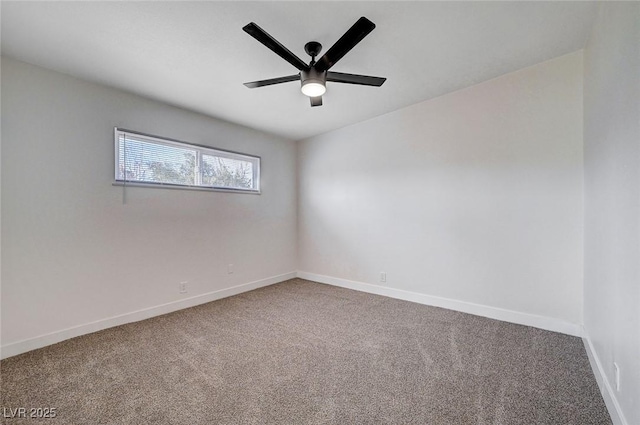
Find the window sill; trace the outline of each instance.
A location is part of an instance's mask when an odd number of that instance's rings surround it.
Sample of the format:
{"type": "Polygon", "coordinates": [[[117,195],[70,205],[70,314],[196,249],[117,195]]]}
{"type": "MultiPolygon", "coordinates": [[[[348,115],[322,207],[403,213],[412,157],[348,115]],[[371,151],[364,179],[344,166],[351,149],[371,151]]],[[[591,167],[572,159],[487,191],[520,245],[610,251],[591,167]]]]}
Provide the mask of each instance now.
{"type": "Polygon", "coordinates": [[[218,192],[237,193],[244,194],[261,195],[261,190],[251,190],[241,189],[225,188],[194,186],[176,185],[174,184],[158,183],[126,182],[120,181],[115,181],[111,184],[114,186],[139,187],[150,188],[169,189],[188,190],[218,192]]]}

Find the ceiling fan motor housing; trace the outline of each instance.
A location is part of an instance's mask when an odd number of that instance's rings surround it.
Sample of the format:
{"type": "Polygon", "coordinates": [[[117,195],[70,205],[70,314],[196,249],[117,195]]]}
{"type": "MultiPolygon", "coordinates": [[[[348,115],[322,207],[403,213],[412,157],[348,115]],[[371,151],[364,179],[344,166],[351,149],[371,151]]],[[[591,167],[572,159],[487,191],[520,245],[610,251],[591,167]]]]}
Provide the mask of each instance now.
{"type": "Polygon", "coordinates": [[[310,83],[315,83],[325,85],[326,83],[326,78],[327,74],[326,71],[319,72],[313,68],[309,68],[309,70],[301,70],[301,82],[303,86],[310,83]]]}

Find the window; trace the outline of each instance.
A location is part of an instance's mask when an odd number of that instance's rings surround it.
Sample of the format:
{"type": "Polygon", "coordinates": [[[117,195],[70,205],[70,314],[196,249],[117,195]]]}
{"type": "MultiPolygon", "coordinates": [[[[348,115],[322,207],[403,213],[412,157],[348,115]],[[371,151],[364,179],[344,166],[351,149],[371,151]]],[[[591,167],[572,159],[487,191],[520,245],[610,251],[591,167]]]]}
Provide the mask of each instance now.
{"type": "Polygon", "coordinates": [[[191,188],[260,193],[260,157],[204,147],[115,128],[115,179],[118,184],[191,188]]]}

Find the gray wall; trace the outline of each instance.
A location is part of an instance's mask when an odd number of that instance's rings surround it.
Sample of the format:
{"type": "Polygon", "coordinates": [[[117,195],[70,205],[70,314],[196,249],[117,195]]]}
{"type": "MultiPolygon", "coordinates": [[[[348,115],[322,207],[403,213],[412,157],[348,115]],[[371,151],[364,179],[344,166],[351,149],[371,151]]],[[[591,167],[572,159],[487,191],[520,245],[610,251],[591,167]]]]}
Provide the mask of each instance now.
{"type": "Polygon", "coordinates": [[[302,141],[299,147],[299,271],[492,307],[555,319],[579,329],[582,319],[583,239],[582,52],[577,52],[354,125],[302,141]],[[379,282],[379,272],[387,272],[387,282],[379,282]]]}
{"type": "Polygon", "coordinates": [[[585,116],[584,137],[585,171],[585,256],[584,323],[587,336],[591,341],[609,385],[628,424],[640,424],[640,3],[613,2],[601,4],[593,32],[585,50],[584,69],[584,102],[585,116]],[[620,366],[620,391],[615,390],[614,361],[620,366]]]}
{"type": "Polygon", "coordinates": [[[2,346],[12,343],[203,294],[296,271],[296,225],[295,142],[286,140],[3,57],[2,60],[2,346]],[[114,170],[113,128],[117,126],[195,143],[262,156],[262,195],[166,189],[129,188],[123,205],[123,187],[112,186],[114,170]],[[179,294],[178,284],[188,280],[189,294],[179,294]],[[233,274],[226,273],[229,262],[236,266],[233,274]]]}

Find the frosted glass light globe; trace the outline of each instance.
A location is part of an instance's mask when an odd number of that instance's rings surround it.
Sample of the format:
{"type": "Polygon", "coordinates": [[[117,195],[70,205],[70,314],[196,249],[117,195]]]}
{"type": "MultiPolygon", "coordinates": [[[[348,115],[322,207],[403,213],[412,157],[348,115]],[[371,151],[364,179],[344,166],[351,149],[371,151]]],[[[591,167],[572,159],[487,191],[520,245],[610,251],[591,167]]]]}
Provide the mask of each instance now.
{"type": "Polygon", "coordinates": [[[301,90],[304,95],[311,97],[315,97],[322,96],[326,91],[326,87],[322,84],[317,82],[313,82],[309,81],[302,85],[301,90]]]}

